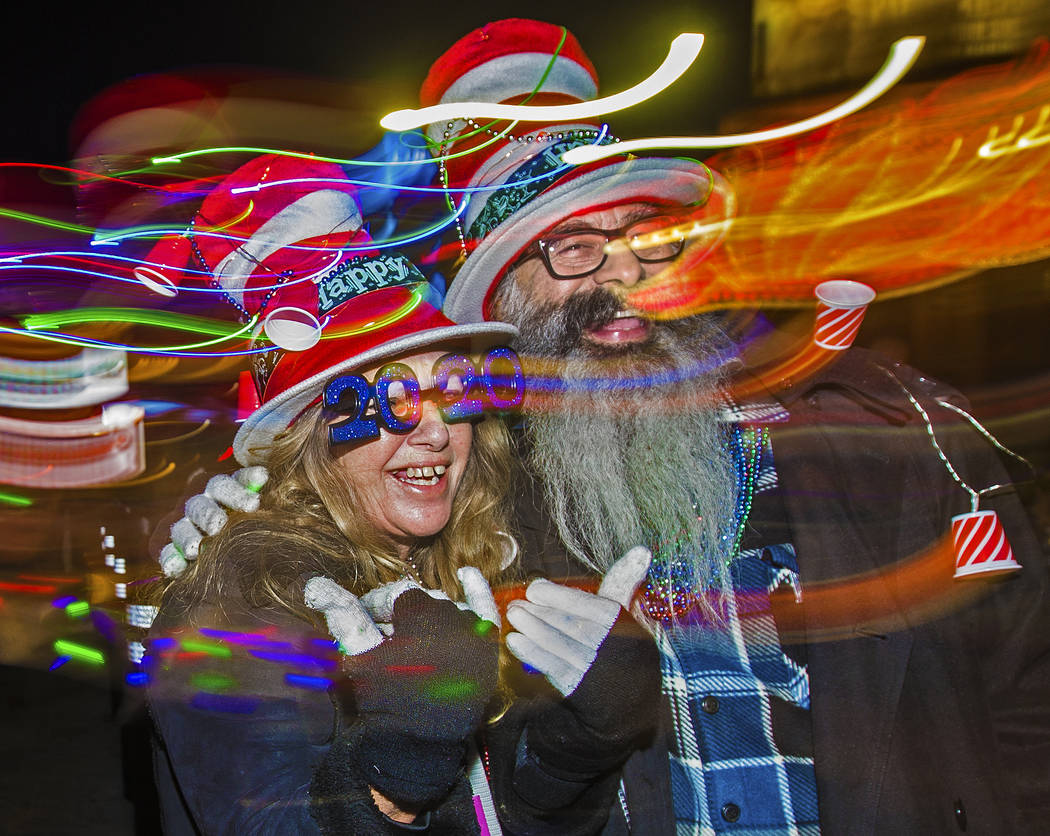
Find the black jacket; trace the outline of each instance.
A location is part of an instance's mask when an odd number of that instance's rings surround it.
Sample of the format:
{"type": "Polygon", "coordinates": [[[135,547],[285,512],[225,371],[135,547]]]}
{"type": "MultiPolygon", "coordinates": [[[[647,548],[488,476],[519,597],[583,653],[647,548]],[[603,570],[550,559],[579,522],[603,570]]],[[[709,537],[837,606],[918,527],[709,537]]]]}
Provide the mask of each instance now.
{"type": "MultiPolygon", "coordinates": [[[[1008,578],[955,580],[952,552],[945,539],[953,515],[971,510],[969,496],[951,476],[931,444],[923,421],[887,368],[927,410],[945,454],[962,479],[977,489],[1010,481],[994,448],[961,417],[936,403],[939,397],[963,406],[958,392],[854,347],[816,375],[777,394],[792,418],[771,428],[775,462],[802,581],[803,600],[791,621],[808,657],[814,756],[823,834],[982,833],[1046,832],[1050,817],[1050,613],[1047,566],[1014,491],[1005,490],[981,500],[981,508],[997,510],[1022,569],[1008,578]]],[[[623,769],[629,830],[614,786],[604,789],[610,817],[595,803],[592,832],[664,835],[674,832],[666,739],[670,715],[665,705],[659,715],[665,731],[650,748],[634,753],[623,769]]],[[[527,567],[556,578],[580,573],[556,539],[534,493],[523,506],[522,530],[527,567]]]]}

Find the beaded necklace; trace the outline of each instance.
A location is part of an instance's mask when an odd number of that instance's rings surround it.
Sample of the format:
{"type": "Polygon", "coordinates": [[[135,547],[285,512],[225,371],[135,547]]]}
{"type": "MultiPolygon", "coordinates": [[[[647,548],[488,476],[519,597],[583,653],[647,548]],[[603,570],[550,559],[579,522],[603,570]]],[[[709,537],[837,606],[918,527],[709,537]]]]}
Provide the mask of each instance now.
{"type": "Polygon", "coordinates": [[[418,582],[422,584],[422,576],[413,556],[410,554],[406,556],[406,561],[408,564],[409,571],[405,573],[404,577],[418,582]]]}
{"type": "MultiPolygon", "coordinates": [[[[704,591],[698,589],[689,561],[675,542],[653,548],[653,560],[642,591],[643,605],[650,617],[665,622],[676,619],[695,607],[704,591]]],[[[733,423],[727,430],[728,439],[723,444],[732,457],[737,493],[732,522],[721,536],[725,556],[724,567],[728,567],[737,556],[753,503],[755,487],[768,434],[764,428],[733,423]]]]}
{"type": "MultiPolygon", "coordinates": [[[[224,299],[239,312],[242,322],[246,323],[250,321],[253,315],[242,305],[221,285],[204,256],[195,237],[195,230],[198,213],[190,222],[190,227],[187,231],[186,236],[189,241],[194,256],[203,271],[209,275],[211,286],[220,292],[224,299]]],[[[255,316],[259,317],[263,314],[269,303],[280,288],[292,275],[290,271],[285,271],[276,275],[276,282],[266,293],[255,316]]]]}

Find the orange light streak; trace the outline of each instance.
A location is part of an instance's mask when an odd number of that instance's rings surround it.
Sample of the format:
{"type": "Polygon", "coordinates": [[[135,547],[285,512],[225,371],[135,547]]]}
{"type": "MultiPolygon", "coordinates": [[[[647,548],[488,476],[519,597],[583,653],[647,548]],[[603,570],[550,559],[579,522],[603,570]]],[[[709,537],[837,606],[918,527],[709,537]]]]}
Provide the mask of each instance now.
{"type": "Polygon", "coordinates": [[[985,270],[1050,257],[1050,87],[1050,44],[1041,41],[1024,60],[967,71],[941,83],[916,85],[820,131],[790,140],[723,152],[705,160],[731,183],[737,196],[737,215],[719,250],[683,256],[677,265],[638,285],[624,296],[628,304],[656,318],[678,317],[716,309],[752,307],[807,307],[817,284],[829,279],[852,279],[872,286],[882,300],[923,290],[985,270]]]}

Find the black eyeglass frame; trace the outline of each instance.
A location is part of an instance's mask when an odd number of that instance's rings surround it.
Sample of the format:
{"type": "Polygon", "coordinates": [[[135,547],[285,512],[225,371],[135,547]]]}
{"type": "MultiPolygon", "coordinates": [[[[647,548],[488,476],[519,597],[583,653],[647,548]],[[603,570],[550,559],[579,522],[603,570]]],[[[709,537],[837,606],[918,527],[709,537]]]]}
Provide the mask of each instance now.
{"type": "MultiPolygon", "coordinates": [[[[676,215],[654,215],[636,219],[617,229],[606,230],[595,228],[583,228],[568,230],[562,233],[553,233],[542,236],[531,243],[513,263],[511,269],[533,258],[540,257],[550,276],[555,279],[566,280],[584,278],[597,272],[605,265],[609,254],[606,248],[611,241],[628,238],[627,232],[634,227],[654,221],[666,219],[671,227],[681,222],[676,215]],[[555,271],[546,248],[550,241],[575,236],[581,234],[595,234],[603,236],[605,240],[602,257],[596,266],[583,272],[565,276],[555,271]]],[[[677,240],[677,250],[669,255],[658,258],[646,258],[636,250],[628,248],[641,263],[658,263],[671,261],[681,255],[685,248],[685,238],[677,240]]]]}

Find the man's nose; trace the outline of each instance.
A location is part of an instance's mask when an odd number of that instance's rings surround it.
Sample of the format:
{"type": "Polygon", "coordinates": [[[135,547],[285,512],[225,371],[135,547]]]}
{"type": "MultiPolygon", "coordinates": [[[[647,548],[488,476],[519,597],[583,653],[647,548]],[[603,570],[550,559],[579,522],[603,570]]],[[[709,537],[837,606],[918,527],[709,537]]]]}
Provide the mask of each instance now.
{"type": "Polygon", "coordinates": [[[605,263],[592,276],[594,283],[601,285],[606,283],[617,282],[627,287],[633,286],[646,276],[644,265],[628,246],[618,245],[623,242],[616,242],[607,251],[605,263]]]}

